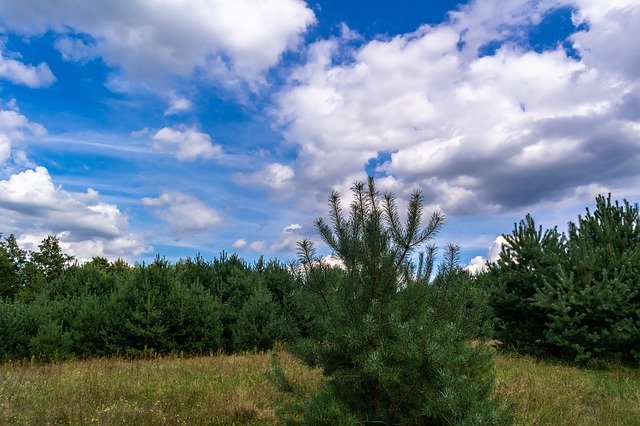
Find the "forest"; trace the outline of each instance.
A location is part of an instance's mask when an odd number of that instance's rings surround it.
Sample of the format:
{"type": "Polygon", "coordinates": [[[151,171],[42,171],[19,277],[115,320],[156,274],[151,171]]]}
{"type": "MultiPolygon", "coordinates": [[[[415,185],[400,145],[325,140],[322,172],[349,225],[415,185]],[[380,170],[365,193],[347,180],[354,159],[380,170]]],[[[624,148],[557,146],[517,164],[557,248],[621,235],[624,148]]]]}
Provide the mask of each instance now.
{"type": "MultiPolygon", "coordinates": [[[[488,264],[485,272],[471,274],[461,266],[457,245],[438,249],[430,243],[444,225],[442,214],[424,215],[422,193],[414,191],[404,215],[399,214],[395,195],[379,193],[373,180],[354,183],[351,205],[344,209],[340,194],[333,192],[329,199],[329,218],[315,221],[320,238],[341,261],[341,267],[327,265],[309,240],[300,241],[298,261],[287,263],[261,258],[250,264],[234,254],[223,253],[210,261],[198,255],[172,263],[159,255],[152,263],[131,265],[122,260],[95,259],[81,264],[63,252],[55,235],[46,237],[35,252],[21,249],[14,234],[0,240],[0,360],[45,362],[102,357],[144,358],[164,354],[197,355],[269,350],[278,344],[307,365],[321,368],[326,384],[298,407],[290,408],[289,415],[311,424],[340,422],[356,424],[369,421],[408,424],[477,423],[506,424],[512,421],[509,403],[493,394],[492,351],[487,342],[498,342],[501,351],[526,354],[580,366],[593,366],[604,360],[636,367],[640,364],[640,219],[637,205],[612,200],[610,196],[597,196],[594,210],[583,213],[562,232],[558,228],[542,229],[529,214],[513,227],[497,262],[488,264]]],[[[284,392],[291,389],[290,379],[275,362],[271,374],[284,392]]]]}

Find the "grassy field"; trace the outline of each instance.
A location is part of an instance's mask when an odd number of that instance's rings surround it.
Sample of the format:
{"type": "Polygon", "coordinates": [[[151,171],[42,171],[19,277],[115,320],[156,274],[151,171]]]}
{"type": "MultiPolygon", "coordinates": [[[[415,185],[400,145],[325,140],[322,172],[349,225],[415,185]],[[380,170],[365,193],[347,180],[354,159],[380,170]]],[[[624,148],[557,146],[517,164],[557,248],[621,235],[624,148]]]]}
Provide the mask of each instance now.
{"type": "MultiPolygon", "coordinates": [[[[144,360],[102,359],[44,365],[0,364],[0,424],[42,424],[51,423],[74,424],[267,424],[276,421],[275,407],[283,398],[264,374],[270,369],[271,354],[226,355],[191,358],[167,357],[144,360]]],[[[579,425],[590,424],[640,424],[640,370],[615,367],[604,370],[585,370],[541,362],[531,358],[512,355],[498,355],[497,360],[497,392],[511,399],[516,404],[516,419],[519,424],[579,425]]],[[[301,389],[311,389],[320,385],[320,372],[306,369],[285,354],[280,352],[279,357],[285,370],[301,389]]]]}

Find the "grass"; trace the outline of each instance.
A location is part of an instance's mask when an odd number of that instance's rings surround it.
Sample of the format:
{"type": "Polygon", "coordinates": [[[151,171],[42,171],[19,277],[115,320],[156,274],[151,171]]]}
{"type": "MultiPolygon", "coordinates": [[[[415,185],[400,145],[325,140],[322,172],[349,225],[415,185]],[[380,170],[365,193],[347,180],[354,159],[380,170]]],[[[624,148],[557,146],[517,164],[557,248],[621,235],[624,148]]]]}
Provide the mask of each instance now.
{"type": "Polygon", "coordinates": [[[496,392],[506,397],[515,404],[516,424],[528,425],[640,425],[640,369],[634,369],[613,365],[605,369],[584,369],[551,363],[530,357],[508,354],[499,354],[496,358],[497,375],[496,392]]]}
{"type": "MultiPolygon", "coordinates": [[[[75,362],[34,365],[0,364],[0,424],[100,424],[105,425],[128,424],[144,425],[159,424],[262,424],[276,422],[275,402],[280,396],[265,374],[271,364],[271,354],[220,355],[192,358],[166,357],[145,360],[97,359],[75,362]]],[[[320,374],[303,367],[283,353],[280,358],[284,368],[303,386],[319,386],[320,374]]]]}
{"type": "MultiPolygon", "coordinates": [[[[166,424],[267,424],[276,422],[276,407],[284,398],[264,374],[271,366],[271,354],[247,354],[243,355],[219,355],[193,358],[165,357],[144,360],[102,359],[40,365],[8,363],[0,365],[0,424],[166,424]]],[[[618,425],[640,425],[640,370],[616,366],[603,370],[589,370],[557,365],[522,356],[501,354],[496,357],[497,371],[497,393],[515,402],[517,424],[582,425],[597,424],[618,425]]],[[[298,388],[311,389],[320,385],[320,372],[307,369],[283,353],[278,353],[282,366],[298,388]]]]}

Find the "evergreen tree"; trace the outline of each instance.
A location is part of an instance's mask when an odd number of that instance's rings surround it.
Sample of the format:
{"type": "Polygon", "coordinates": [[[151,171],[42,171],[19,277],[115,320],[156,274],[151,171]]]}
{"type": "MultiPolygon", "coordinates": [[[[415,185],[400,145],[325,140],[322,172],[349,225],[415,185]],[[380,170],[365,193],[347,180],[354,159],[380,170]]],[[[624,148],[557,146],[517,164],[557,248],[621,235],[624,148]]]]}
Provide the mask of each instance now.
{"type": "Polygon", "coordinates": [[[547,318],[546,311],[535,303],[535,296],[546,282],[555,280],[558,265],[562,264],[566,258],[566,238],[555,228],[543,232],[542,227],[537,227],[533,218],[528,214],[519,224],[515,224],[512,234],[503,236],[506,242],[496,263],[489,265],[489,272],[485,278],[491,290],[491,304],[496,318],[494,326],[497,339],[514,348],[526,351],[544,351],[545,333],[547,318]]]}
{"type": "Polygon", "coordinates": [[[496,332],[498,338],[521,349],[557,356],[567,357],[578,362],[585,362],[596,356],[618,357],[626,361],[640,363],[640,218],[638,207],[627,202],[619,203],[601,195],[596,198],[596,209],[592,213],[588,208],[585,216],[579,216],[577,223],[570,223],[567,238],[555,228],[543,232],[541,227],[537,228],[529,215],[515,228],[512,234],[504,236],[507,242],[498,260],[484,277],[491,292],[491,304],[496,317],[496,332]]]}
{"type": "Polygon", "coordinates": [[[545,335],[547,342],[563,355],[571,356],[577,361],[586,361],[595,356],[618,356],[627,361],[640,363],[640,217],[637,205],[631,205],[628,201],[612,203],[611,198],[600,195],[596,199],[596,208],[594,212],[587,211],[585,216],[579,216],[577,223],[569,223],[567,262],[556,266],[556,277],[547,281],[537,294],[535,300],[538,307],[544,310],[549,319],[545,335]]]}
{"type": "Polygon", "coordinates": [[[20,248],[14,235],[12,234],[4,240],[6,241],[0,241],[0,299],[4,298],[11,299],[15,298],[22,286],[22,270],[26,261],[26,252],[20,248]]]}
{"type": "MultiPolygon", "coordinates": [[[[305,289],[309,306],[320,320],[314,334],[294,345],[292,351],[311,366],[320,366],[327,377],[323,391],[310,397],[304,408],[304,422],[311,424],[346,424],[363,422],[394,424],[501,424],[510,422],[510,416],[499,401],[490,396],[493,383],[491,353],[482,345],[471,345],[469,341],[477,329],[468,325],[455,313],[448,312],[450,292],[443,291],[447,286],[429,285],[427,271],[433,266],[424,263],[417,268],[410,261],[411,252],[435,236],[443,224],[443,215],[434,212],[425,228],[421,227],[423,198],[420,192],[414,192],[409,202],[406,221],[401,221],[393,194],[378,194],[370,177],[368,184],[356,183],[353,188],[354,199],[347,218],[341,207],[339,194],[334,191],[329,199],[331,226],[320,218],[316,224],[322,239],[342,261],[345,272],[336,274],[316,257],[313,246],[308,239],[300,244],[305,289]]],[[[442,273],[455,273],[453,264],[450,270],[442,273]]]]}

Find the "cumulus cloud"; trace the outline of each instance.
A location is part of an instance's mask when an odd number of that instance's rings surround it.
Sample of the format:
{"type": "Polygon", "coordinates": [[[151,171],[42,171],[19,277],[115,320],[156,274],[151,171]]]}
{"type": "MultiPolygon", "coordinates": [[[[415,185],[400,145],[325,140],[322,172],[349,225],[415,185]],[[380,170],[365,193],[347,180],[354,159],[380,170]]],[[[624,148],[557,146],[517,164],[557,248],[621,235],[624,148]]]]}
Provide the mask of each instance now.
{"type": "Polygon", "coordinates": [[[63,248],[68,248],[79,260],[86,260],[96,255],[111,257],[127,257],[147,251],[148,247],[141,236],[128,233],[128,218],[114,205],[101,201],[99,193],[90,188],[84,193],[70,192],[55,186],[46,168],[37,167],[10,176],[7,180],[0,180],[0,213],[3,218],[3,233],[14,233],[27,244],[27,248],[37,248],[37,244],[29,246],[28,242],[39,243],[45,235],[57,235],[61,240],[63,248]]]}
{"type": "Polygon", "coordinates": [[[264,240],[260,240],[249,242],[244,239],[237,239],[231,246],[235,249],[247,249],[253,252],[260,253],[264,253],[266,248],[266,244],[264,240]]]}
{"type": "Polygon", "coordinates": [[[271,163],[265,165],[262,170],[252,173],[241,174],[241,173],[235,175],[235,181],[240,184],[247,186],[255,185],[268,187],[274,190],[282,190],[291,184],[294,176],[294,171],[290,166],[278,163],[271,163]]]}
{"type": "Polygon", "coordinates": [[[501,252],[503,246],[507,244],[507,243],[503,236],[498,236],[492,243],[488,250],[486,257],[481,256],[477,256],[471,259],[469,263],[465,268],[470,272],[474,274],[482,272],[486,270],[486,262],[492,263],[497,261],[501,252]]]}
{"type": "Polygon", "coordinates": [[[189,110],[193,107],[191,101],[183,97],[178,96],[172,93],[169,97],[169,103],[170,103],[169,107],[165,110],[164,115],[173,115],[181,113],[189,110]]]}
{"type": "Polygon", "coordinates": [[[10,81],[16,84],[24,85],[28,87],[35,88],[45,87],[54,83],[56,79],[46,63],[41,63],[36,66],[26,64],[11,58],[5,57],[0,51],[0,77],[10,81]]]}
{"type": "Polygon", "coordinates": [[[9,138],[16,140],[22,140],[28,134],[32,134],[36,136],[42,136],[46,134],[46,129],[40,124],[31,122],[28,118],[21,114],[16,109],[12,109],[8,110],[0,110],[0,132],[4,134],[9,138]]]}
{"type": "MultiPolygon", "coordinates": [[[[307,63],[293,72],[286,88],[275,96],[273,112],[287,140],[299,148],[295,164],[284,165],[295,178],[296,198],[318,199],[328,186],[337,187],[364,174],[364,165],[373,160],[377,173],[392,178],[398,187],[420,187],[429,202],[449,213],[464,214],[510,210],[548,199],[571,197],[576,189],[596,184],[606,188],[623,178],[640,177],[636,166],[640,157],[640,116],[632,106],[640,105],[637,58],[640,54],[626,28],[634,34],[640,26],[640,5],[639,1],[597,2],[585,0],[566,1],[482,0],[462,7],[441,25],[420,27],[417,31],[387,39],[377,39],[352,48],[349,40],[333,39],[316,42],[309,49],[307,63]],[[568,54],[562,45],[540,52],[534,51],[521,44],[528,31],[559,7],[573,7],[575,23],[587,21],[589,32],[578,31],[569,38],[581,56],[579,60],[568,54]],[[498,44],[495,53],[483,56],[478,51],[492,41],[498,44]]],[[[267,174],[264,169],[256,178],[267,174]]]]}
{"type": "Polygon", "coordinates": [[[636,0],[618,0],[605,2],[590,0],[575,0],[578,9],[574,16],[575,23],[587,23],[591,31],[578,32],[570,37],[575,47],[583,58],[584,62],[592,67],[617,73],[625,78],[636,79],[640,78],[640,53],[637,48],[630,47],[629,42],[640,39],[640,3],[636,0]]]}
{"type": "Polygon", "coordinates": [[[150,198],[146,197],[142,199],[142,204],[153,209],[155,215],[165,222],[174,232],[178,233],[177,237],[185,235],[191,235],[209,231],[221,222],[221,216],[216,210],[193,196],[176,191],[166,191],[156,198],[150,198]]]}
{"type": "Polygon", "coordinates": [[[207,159],[211,159],[220,155],[222,151],[221,147],[213,144],[212,139],[208,134],[198,131],[192,128],[181,127],[175,128],[164,127],[154,133],[151,137],[151,147],[158,151],[173,154],[180,160],[194,160],[198,158],[207,159]]]}
{"type": "Polygon", "coordinates": [[[18,112],[14,101],[8,103],[13,109],[0,110],[0,165],[6,162],[10,156],[12,148],[12,143],[18,141],[22,141],[27,135],[42,136],[46,134],[46,129],[40,124],[31,122],[23,115],[18,112]]]}
{"type": "Polygon", "coordinates": [[[315,22],[315,16],[303,0],[204,0],[188,1],[172,0],[159,3],[144,0],[126,1],[114,0],[94,2],[67,0],[52,2],[45,0],[26,0],[22,1],[2,0],[0,4],[0,17],[4,28],[27,35],[36,35],[51,31],[61,36],[57,45],[65,57],[72,60],[81,60],[99,54],[108,65],[119,67],[128,75],[142,81],[147,81],[168,75],[189,77],[197,70],[211,68],[217,63],[222,63],[228,72],[248,80],[259,79],[260,74],[278,62],[283,52],[297,45],[308,26],[315,22]]]}
{"type": "Polygon", "coordinates": [[[233,248],[236,249],[240,249],[244,248],[247,244],[247,241],[243,239],[237,239],[232,245],[233,248]]]}
{"type": "Polygon", "coordinates": [[[255,252],[260,253],[264,252],[266,246],[264,241],[260,240],[262,241],[255,241],[250,243],[247,247],[248,249],[255,252]]]}

